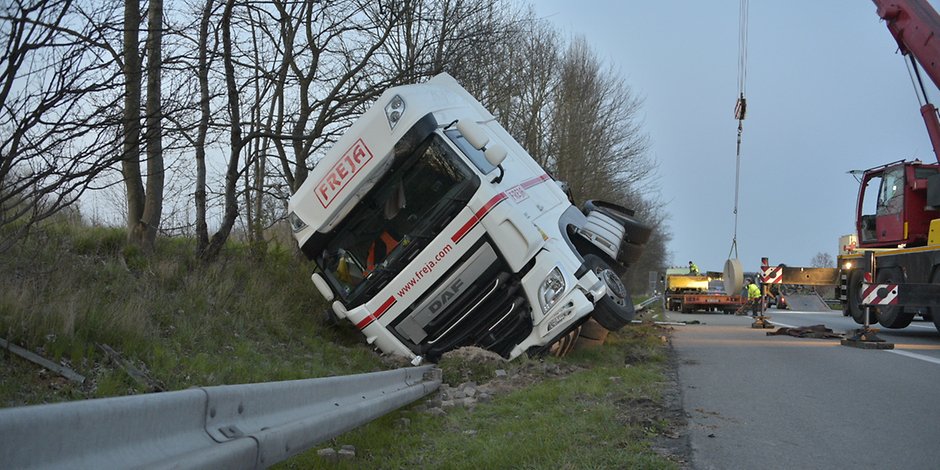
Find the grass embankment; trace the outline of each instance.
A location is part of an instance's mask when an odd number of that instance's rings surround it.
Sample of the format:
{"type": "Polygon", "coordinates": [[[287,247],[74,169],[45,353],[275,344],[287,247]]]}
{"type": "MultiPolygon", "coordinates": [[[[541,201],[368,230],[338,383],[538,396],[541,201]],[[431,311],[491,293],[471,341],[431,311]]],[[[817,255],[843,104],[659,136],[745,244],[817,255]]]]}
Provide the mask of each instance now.
{"type": "MultiPolygon", "coordinates": [[[[89,378],[82,387],[14,356],[0,352],[0,407],[148,392],[154,383],[168,391],[200,386],[294,379],[366,372],[393,367],[369,349],[350,325],[335,326],[324,323],[320,313],[326,308],[309,280],[310,265],[297,260],[287,249],[258,252],[230,246],[217,263],[206,265],[195,260],[190,240],[160,239],[156,254],[148,258],[126,247],[124,230],[59,226],[0,256],[0,336],[70,367],[89,378]],[[154,379],[151,383],[132,379],[127,368],[108,356],[100,345],[115,349],[128,364],[154,379]]],[[[289,468],[671,468],[677,465],[651,450],[651,438],[672,432],[673,423],[663,414],[665,347],[655,327],[643,324],[611,335],[603,348],[577,352],[564,359],[518,360],[511,363],[483,363],[457,360],[441,363],[447,383],[505,381],[500,393],[470,409],[448,408],[442,417],[427,413],[428,401],[422,401],[319,446],[355,445],[357,458],[336,463],[317,457],[315,449],[282,464],[289,468]],[[508,376],[495,378],[497,369],[506,369],[508,376]]]]}
{"type": "Polygon", "coordinates": [[[653,450],[652,443],[665,437],[676,439],[678,424],[664,402],[666,350],[659,328],[642,324],[611,334],[604,347],[576,352],[563,359],[526,360],[500,365],[443,361],[444,379],[455,386],[461,381],[470,380],[482,383],[492,380],[506,382],[511,390],[475,405],[472,410],[455,406],[439,417],[427,412],[424,402],[390,414],[318,448],[354,445],[357,454],[354,459],[330,462],[311,451],[284,464],[283,468],[456,468],[678,468],[680,464],[653,450]],[[508,369],[508,377],[493,379],[496,367],[508,369]],[[561,367],[563,373],[538,374],[561,367]],[[520,382],[520,386],[512,391],[512,381],[520,382]]]}
{"type": "Polygon", "coordinates": [[[86,228],[62,225],[33,238],[0,257],[0,279],[4,279],[0,297],[0,336],[57,362],[62,362],[88,378],[85,385],[78,386],[11,355],[0,361],[0,407],[147,392],[153,385],[133,380],[125,368],[106,355],[100,345],[108,346],[168,391],[189,387],[293,379],[362,372],[383,369],[380,358],[359,343],[358,336],[349,331],[325,326],[320,315],[325,307],[309,279],[311,266],[298,260],[286,249],[253,253],[243,248],[229,248],[216,263],[207,265],[196,261],[191,241],[178,239],[159,239],[156,255],[146,257],[126,247],[124,230],[104,228],[86,228]]]}

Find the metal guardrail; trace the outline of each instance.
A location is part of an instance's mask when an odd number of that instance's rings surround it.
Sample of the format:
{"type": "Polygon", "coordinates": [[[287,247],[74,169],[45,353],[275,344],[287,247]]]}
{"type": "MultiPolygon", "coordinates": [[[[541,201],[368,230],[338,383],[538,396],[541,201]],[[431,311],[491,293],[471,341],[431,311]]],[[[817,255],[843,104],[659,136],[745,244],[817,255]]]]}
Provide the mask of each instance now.
{"type": "Polygon", "coordinates": [[[291,457],[321,442],[365,423],[429,394],[441,385],[441,371],[431,365],[372,373],[291,381],[195,388],[180,391],[4,409],[0,409],[0,466],[7,468],[188,468],[263,468],[291,457]]]}
{"type": "Polygon", "coordinates": [[[660,300],[662,296],[660,293],[649,298],[634,306],[635,311],[639,312],[645,309],[650,305],[660,300]]]}

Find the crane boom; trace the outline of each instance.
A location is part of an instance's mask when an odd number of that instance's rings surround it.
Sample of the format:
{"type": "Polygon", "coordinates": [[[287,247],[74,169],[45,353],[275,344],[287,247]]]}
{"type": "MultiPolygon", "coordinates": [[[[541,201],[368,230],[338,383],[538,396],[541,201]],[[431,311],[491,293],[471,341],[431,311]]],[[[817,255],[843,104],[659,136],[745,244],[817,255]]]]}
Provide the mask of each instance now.
{"type": "MultiPolygon", "coordinates": [[[[909,57],[916,63],[914,69],[916,74],[918,63],[936,86],[940,87],[940,16],[926,0],[873,0],[876,6],[877,14],[885,21],[890,32],[895,39],[902,54],[909,57]]],[[[925,99],[920,111],[926,126],[936,159],[940,163],[940,121],[936,107],[927,100],[925,92],[925,99]]]]}

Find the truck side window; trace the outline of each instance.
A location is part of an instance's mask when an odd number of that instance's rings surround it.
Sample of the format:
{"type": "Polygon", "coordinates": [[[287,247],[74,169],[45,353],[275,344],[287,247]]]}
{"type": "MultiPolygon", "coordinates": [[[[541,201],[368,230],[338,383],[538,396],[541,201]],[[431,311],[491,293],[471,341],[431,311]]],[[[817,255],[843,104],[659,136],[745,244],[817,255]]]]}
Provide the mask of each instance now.
{"type": "Polygon", "coordinates": [[[884,173],[880,190],[876,212],[877,215],[899,214],[903,210],[904,196],[904,167],[899,167],[894,169],[888,170],[884,173]]]}
{"type": "Polygon", "coordinates": [[[482,151],[473,147],[456,128],[445,131],[445,135],[461,150],[480,171],[484,176],[497,168],[489,163],[482,151]]]}

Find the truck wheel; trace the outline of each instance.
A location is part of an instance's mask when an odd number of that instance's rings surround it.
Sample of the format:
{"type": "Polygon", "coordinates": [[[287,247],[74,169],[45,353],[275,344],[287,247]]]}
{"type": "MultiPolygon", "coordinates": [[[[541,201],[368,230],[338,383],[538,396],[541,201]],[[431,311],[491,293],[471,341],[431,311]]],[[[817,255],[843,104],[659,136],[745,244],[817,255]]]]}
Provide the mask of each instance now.
{"type": "MultiPolygon", "coordinates": [[[[860,268],[850,271],[847,281],[847,302],[849,313],[856,323],[862,325],[864,324],[865,310],[861,305],[862,295],[862,285],[864,273],[860,268]]],[[[870,324],[875,324],[880,320],[876,309],[872,308],[869,316],[870,324]]]]}
{"type": "Polygon", "coordinates": [[[607,292],[603,298],[596,300],[592,316],[600,325],[609,330],[614,331],[618,330],[634,319],[635,312],[630,292],[616,273],[604,260],[594,254],[588,254],[583,256],[585,264],[606,284],[607,292]]]}
{"type": "MultiPolygon", "coordinates": [[[[938,332],[940,332],[940,308],[928,308],[927,310],[928,314],[931,318],[938,332]]],[[[940,265],[934,267],[930,280],[931,283],[936,284],[940,284],[940,265]]]]}
{"type": "Polygon", "coordinates": [[[582,206],[582,211],[586,216],[592,211],[597,210],[617,220],[623,225],[625,232],[625,237],[626,241],[639,245],[645,244],[649,239],[652,233],[652,228],[644,224],[629,214],[631,211],[619,205],[607,202],[594,200],[587,200],[582,206]]]}
{"type": "MultiPolygon", "coordinates": [[[[879,323],[886,328],[899,329],[907,327],[912,322],[914,314],[910,312],[905,312],[903,306],[887,305],[878,307],[879,315],[879,323]]],[[[878,284],[895,284],[903,281],[899,271],[895,269],[886,269],[884,270],[879,270],[876,277],[878,284]]]]}

